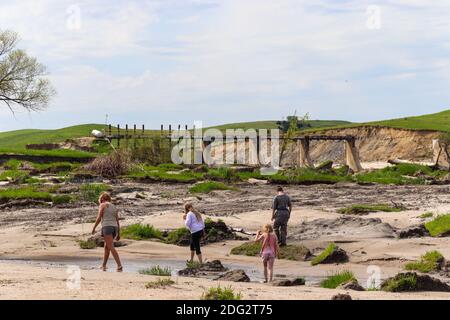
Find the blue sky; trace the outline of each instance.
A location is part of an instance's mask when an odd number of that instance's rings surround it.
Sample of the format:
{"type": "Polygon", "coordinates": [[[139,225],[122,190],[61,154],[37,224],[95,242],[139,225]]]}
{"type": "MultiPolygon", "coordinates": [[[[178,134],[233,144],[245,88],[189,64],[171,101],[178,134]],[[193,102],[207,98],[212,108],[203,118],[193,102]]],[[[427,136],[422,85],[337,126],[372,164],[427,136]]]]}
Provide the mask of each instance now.
{"type": "Polygon", "coordinates": [[[448,16],[450,1],[404,0],[379,1],[325,0],[83,0],[76,1],[56,0],[32,0],[8,1],[0,0],[0,29],[11,29],[19,32],[22,39],[19,45],[47,65],[51,80],[58,93],[45,112],[29,114],[19,111],[14,118],[5,108],[0,108],[0,131],[28,128],[56,128],[83,123],[104,123],[106,113],[112,123],[144,124],[149,127],[157,127],[161,124],[191,124],[195,121],[202,121],[204,125],[257,120],[280,119],[294,112],[311,114],[313,119],[341,119],[353,121],[366,121],[436,112],[450,108],[450,20],[448,16]]]}

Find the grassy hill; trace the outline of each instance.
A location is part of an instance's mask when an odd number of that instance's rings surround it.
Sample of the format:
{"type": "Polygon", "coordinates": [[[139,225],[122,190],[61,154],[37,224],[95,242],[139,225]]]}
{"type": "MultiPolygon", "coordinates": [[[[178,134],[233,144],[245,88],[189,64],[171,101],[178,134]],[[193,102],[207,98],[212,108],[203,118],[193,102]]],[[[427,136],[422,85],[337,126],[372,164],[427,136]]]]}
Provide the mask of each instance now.
{"type": "MultiPolygon", "coordinates": [[[[254,122],[247,122],[227,124],[216,126],[210,127],[218,129],[222,131],[228,129],[245,129],[243,130],[252,129],[274,129],[278,128],[277,121],[258,121],[254,122]]],[[[311,120],[306,122],[312,127],[310,128],[320,128],[337,126],[344,125],[348,125],[352,123],[347,121],[331,120],[311,120]]]]}
{"type": "Polygon", "coordinates": [[[388,120],[370,122],[362,123],[354,123],[335,126],[324,128],[314,128],[306,130],[312,132],[322,131],[325,129],[339,129],[359,127],[366,126],[377,126],[397,128],[401,129],[418,130],[428,130],[435,131],[450,132],[450,110],[446,110],[441,112],[432,114],[417,116],[406,117],[388,120]]]}
{"type": "Polygon", "coordinates": [[[24,149],[27,144],[54,143],[64,141],[68,139],[89,136],[92,130],[97,129],[103,129],[105,125],[91,124],[87,124],[52,130],[44,130],[30,129],[5,132],[0,132],[0,149],[24,149]]]}
{"type": "MultiPolygon", "coordinates": [[[[106,127],[101,124],[87,124],[52,130],[40,130],[30,129],[5,132],[0,132],[0,153],[11,152],[24,152],[26,144],[55,143],[60,142],[70,139],[89,136],[93,129],[101,130],[106,127]]],[[[363,123],[352,123],[345,121],[312,120],[308,122],[312,127],[303,132],[314,132],[321,131],[325,129],[332,129],[347,128],[363,126],[381,126],[408,129],[417,130],[428,130],[450,132],[450,110],[446,110],[438,113],[419,116],[407,117],[389,120],[363,123]]],[[[257,121],[255,122],[249,122],[226,124],[212,127],[223,131],[227,129],[273,129],[277,128],[277,121],[257,121]]],[[[25,152],[29,154],[48,153],[53,153],[42,151],[33,151],[28,150],[25,152]]],[[[160,132],[156,130],[146,130],[146,134],[160,132]]],[[[69,149],[62,152],[71,153],[69,149]]],[[[84,153],[79,152],[79,156],[83,156],[84,153]]],[[[72,152],[73,155],[78,152],[72,152]]]]}

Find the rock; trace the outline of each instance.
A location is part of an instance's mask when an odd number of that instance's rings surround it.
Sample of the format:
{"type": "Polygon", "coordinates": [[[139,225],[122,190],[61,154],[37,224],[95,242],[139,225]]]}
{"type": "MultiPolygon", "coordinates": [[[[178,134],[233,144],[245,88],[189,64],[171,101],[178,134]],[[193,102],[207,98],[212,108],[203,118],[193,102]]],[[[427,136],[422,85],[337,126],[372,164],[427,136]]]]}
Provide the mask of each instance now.
{"type": "Polygon", "coordinates": [[[0,199],[0,209],[4,209],[18,207],[31,207],[46,206],[50,206],[51,204],[47,202],[38,200],[27,199],[19,200],[14,200],[8,201],[10,200],[4,200],[0,199]]]}
{"type": "Polygon", "coordinates": [[[146,196],[144,194],[140,193],[136,193],[135,198],[138,199],[146,199],[146,196]]]}
{"type": "MultiPolygon", "coordinates": [[[[104,241],[102,236],[100,236],[102,235],[98,233],[94,235],[90,237],[89,237],[87,241],[94,241],[97,247],[104,247],[104,241]]],[[[114,241],[114,246],[117,247],[123,247],[128,245],[128,242],[124,241],[114,241]]]]}
{"type": "Polygon", "coordinates": [[[212,260],[214,261],[207,262],[200,267],[201,272],[202,271],[213,272],[222,272],[227,270],[222,264],[220,260],[212,260]]]}
{"type": "Polygon", "coordinates": [[[305,279],[303,278],[297,278],[292,280],[286,279],[275,279],[272,283],[273,286],[280,286],[285,287],[294,286],[298,286],[305,285],[305,279]]]}
{"type": "Polygon", "coordinates": [[[425,291],[429,291],[450,292],[450,286],[447,284],[436,278],[431,277],[428,275],[422,274],[418,274],[414,272],[408,272],[404,273],[400,273],[393,277],[389,278],[382,282],[381,287],[382,291],[397,292],[402,292],[425,291]]]}
{"type": "Polygon", "coordinates": [[[179,271],[177,272],[181,276],[207,276],[205,277],[217,275],[217,273],[219,273],[227,271],[228,269],[223,266],[220,260],[212,260],[214,261],[207,262],[195,268],[186,268],[179,271]]]}
{"type": "Polygon", "coordinates": [[[88,173],[76,173],[72,176],[71,181],[77,183],[92,182],[101,178],[88,173]]]}
{"type": "Polygon", "coordinates": [[[338,294],[334,295],[331,299],[332,300],[352,300],[351,296],[348,294],[338,294]]]}
{"type": "Polygon", "coordinates": [[[365,291],[365,289],[360,285],[356,279],[354,279],[340,285],[337,289],[348,290],[361,291],[365,291]]]}
{"type": "Polygon", "coordinates": [[[316,239],[322,237],[326,234],[331,238],[344,236],[353,240],[362,238],[366,239],[381,238],[394,238],[396,235],[394,228],[388,224],[383,222],[378,218],[363,218],[355,216],[344,216],[337,218],[322,218],[311,220],[295,226],[290,226],[289,235],[291,241],[300,241],[312,239],[316,239]]]}
{"type": "Polygon", "coordinates": [[[318,165],[316,168],[318,170],[328,171],[332,169],[333,165],[333,161],[329,160],[327,161],[326,161],[318,165]]]}
{"type": "Polygon", "coordinates": [[[244,270],[237,269],[239,270],[232,270],[216,278],[216,280],[228,281],[235,282],[250,282],[250,278],[247,275],[244,270]]]}
{"type": "Polygon", "coordinates": [[[425,227],[423,223],[421,225],[409,227],[401,230],[398,233],[398,238],[402,239],[409,238],[421,237],[430,236],[430,235],[428,231],[425,227]]]}
{"type": "Polygon", "coordinates": [[[58,189],[57,192],[57,193],[62,194],[68,194],[77,193],[79,191],[79,187],[74,185],[66,185],[68,186],[63,186],[58,189]]]}
{"type": "Polygon", "coordinates": [[[336,246],[334,250],[323,260],[319,263],[322,264],[327,264],[344,263],[349,261],[349,259],[347,253],[342,249],[336,246]]]}
{"type": "Polygon", "coordinates": [[[255,185],[264,185],[268,184],[268,180],[264,180],[251,178],[249,180],[248,178],[248,183],[255,185]]]}

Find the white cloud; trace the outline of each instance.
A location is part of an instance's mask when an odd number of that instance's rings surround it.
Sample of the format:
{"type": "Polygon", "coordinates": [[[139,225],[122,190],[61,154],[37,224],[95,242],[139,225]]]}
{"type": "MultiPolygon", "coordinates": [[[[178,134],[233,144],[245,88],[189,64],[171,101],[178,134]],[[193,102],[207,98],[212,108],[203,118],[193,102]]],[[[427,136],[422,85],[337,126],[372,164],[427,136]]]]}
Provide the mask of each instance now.
{"type": "Polygon", "coordinates": [[[63,111],[86,115],[90,112],[123,114],[125,106],[128,113],[153,112],[145,120],[150,122],[172,117],[200,119],[204,116],[210,122],[279,118],[296,108],[311,112],[314,117],[359,120],[389,117],[396,112],[406,112],[427,113],[433,108],[441,108],[450,97],[444,87],[450,83],[448,56],[450,37],[450,23],[446,13],[450,6],[450,1],[435,3],[423,0],[359,1],[303,0],[239,0],[219,1],[208,0],[132,1],[80,0],[82,30],[71,31],[66,28],[67,10],[72,1],[43,0],[39,1],[23,0],[0,4],[0,20],[3,26],[18,30],[23,37],[25,46],[49,65],[52,72],[52,80],[59,93],[48,113],[63,111]],[[381,30],[369,30],[366,26],[366,8],[370,4],[380,5],[382,24],[381,30]],[[420,90],[434,85],[428,109],[416,98],[420,90]]]}

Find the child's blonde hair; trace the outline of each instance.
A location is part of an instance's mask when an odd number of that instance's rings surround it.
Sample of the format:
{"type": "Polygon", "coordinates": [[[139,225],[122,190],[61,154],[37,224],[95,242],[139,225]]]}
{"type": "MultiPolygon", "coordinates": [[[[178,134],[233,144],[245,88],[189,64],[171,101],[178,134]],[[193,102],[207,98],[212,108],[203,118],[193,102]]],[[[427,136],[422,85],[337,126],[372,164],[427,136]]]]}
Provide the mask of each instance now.
{"type": "Polygon", "coordinates": [[[271,224],[267,224],[263,226],[263,231],[266,233],[272,233],[274,230],[272,225],[271,224]]]}

